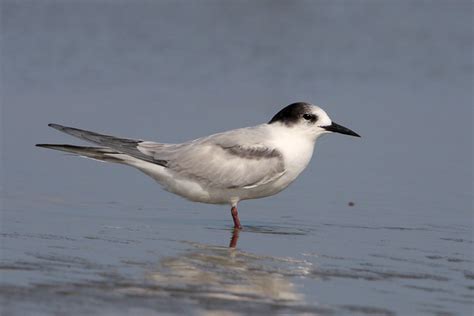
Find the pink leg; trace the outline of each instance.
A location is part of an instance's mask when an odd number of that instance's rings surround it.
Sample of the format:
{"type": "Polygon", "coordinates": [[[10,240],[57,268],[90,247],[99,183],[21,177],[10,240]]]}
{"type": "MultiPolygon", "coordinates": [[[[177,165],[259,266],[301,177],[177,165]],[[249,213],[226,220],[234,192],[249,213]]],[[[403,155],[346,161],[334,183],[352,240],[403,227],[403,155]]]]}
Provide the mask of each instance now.
{"type": "Polygon", "coordinates": [[[243,228],[242,227],[240,223],[240,221],[238,215],[237,207],[235,206],[234,205],[231,209],[231,212],[234,224],[234,228],[239,229],[243,228]]]}

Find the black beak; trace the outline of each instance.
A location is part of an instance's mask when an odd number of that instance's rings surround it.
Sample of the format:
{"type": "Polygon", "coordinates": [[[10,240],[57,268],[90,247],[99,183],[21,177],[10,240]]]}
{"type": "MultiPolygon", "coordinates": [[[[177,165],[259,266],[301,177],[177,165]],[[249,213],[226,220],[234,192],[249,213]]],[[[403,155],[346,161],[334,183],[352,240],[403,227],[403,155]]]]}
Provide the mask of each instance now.
{"type": "Polygon", "coordinates": [[[360,135],[359,135],[353,131],[347,128],[333,122],[331,125],[325,126],[321,126],[326,130],[332,132],[344,134],[357,137],[360,137],[360,135]]]}

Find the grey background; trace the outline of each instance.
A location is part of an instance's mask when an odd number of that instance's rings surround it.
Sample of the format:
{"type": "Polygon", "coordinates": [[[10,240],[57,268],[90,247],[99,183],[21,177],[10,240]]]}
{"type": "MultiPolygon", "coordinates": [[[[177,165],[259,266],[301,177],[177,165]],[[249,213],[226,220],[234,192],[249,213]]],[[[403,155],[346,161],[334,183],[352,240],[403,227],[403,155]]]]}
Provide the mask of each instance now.
{"type": "MultiPolygon", "coordinates": [[[[1,170],[2,291],[7,313],[20,314],[30,310],[21,302],[27,294],[33,307],[43,300],[37,286],[88,284],[89,278],[103,280],[101,273],[111,267],[121,276],[127,275],[139,288],[148,268],[130,268],[125,259],[159,266],[169,256],[184,258],[195,250],[189,241],[213,248],[227,245],[231,226],[229,211],[226,207],[190,203],[161,190],[152,180],[130,168],[104,164],[34,148],[35,142],[79,143],[45,126],[51,122],[127,137],[166,142],[179,142],[229,129],[258,124],[269,120],[281,107],[296,101],[307,101],[322,106],[335,121],[362,134],[361,140],[332,134],[318,141],[312,163],[296,182],[278,196],[240,203],[241,221],[250,228],[240,234],[239,251],[244,254],[301,260],[308,264],[308,275],[281,274],[305,297],[300,303],[312,312],[331,313],[371,312],[413,314],[442,312],[467,315],[472,309],[473,112],[472,2],[466,1],[5,1],[1,2],[1,170]],[[56,266],[64,257],[88,260],[95,268],[74,261],[81,273],[56,266]],[[366,273],[380,276],[383,271],[395,274],[368,281],[366,273]],[[354,270],[355,265],[377,267],[369,271],[354,270]],[[146,242],[149,234],[158,234],[156,242],[146,242]]],[[[262,294],[247,311],[233,299],[223,309],[247,313],[268,311],[276,307],[291,313],[302,312],[287,304],[262,294]]],[[[167,305],[173,314],[178,306],[189,306],[189,311],[220,311],[216,300],[189,304],[186,299],[197,293],[185,277],[182,285],[190,292],[167,305]]],[[[44,294],[81,313],[89,292],[74,289],[72,297],[60,300],[55,292],[44,294]]],[[[122,313],[139,304],[152,313],[165,308],[124,299],[122,313]]],[[[103,313],[113,306],[99,296],[95,313],[103,313]]],[[[271,261],[258,268],[271,276],[271,261]]],[[[205,273],[217,273],[214,267],[205,265],[205,273]]],[[[45,313],[57,311],[52,306],[43,306],[45,313]]],[[[287,271],[299,270],[287,263],[287,271]]],[[[244,256],[242,260],[256,269],[244,256]]],[[[222,277],[230,278],[226,269],[222,277]]]]}

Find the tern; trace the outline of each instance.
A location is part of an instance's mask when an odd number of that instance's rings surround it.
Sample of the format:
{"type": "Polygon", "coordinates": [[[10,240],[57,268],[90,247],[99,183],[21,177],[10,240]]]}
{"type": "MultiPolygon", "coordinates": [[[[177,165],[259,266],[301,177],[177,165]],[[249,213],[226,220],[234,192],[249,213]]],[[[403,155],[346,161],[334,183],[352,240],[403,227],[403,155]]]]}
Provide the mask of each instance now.
{"type": "Polygon", "coordinates": [[[99,146],[89,147],[61,144],[37,144],[36,146],[67,152],[101,161],[123,164],[134,167],[156,180],[166,190],[192,201],[213,204],[230,204],[235,229],[242,229],[237,209],[238,201],[267,197],[278,193],[289,186],[308,165],[313,154],[316,141],[320,136],[329,133],[339,133],[359,137],[354,131],[333,122],[324,110],[317,106],[306,102],[296,102],[281,109],[268,123],[237,129],[215,134],[179,144],[172,144],[116,137],[56,124],[48,124],[53,128],[99,146]]]}

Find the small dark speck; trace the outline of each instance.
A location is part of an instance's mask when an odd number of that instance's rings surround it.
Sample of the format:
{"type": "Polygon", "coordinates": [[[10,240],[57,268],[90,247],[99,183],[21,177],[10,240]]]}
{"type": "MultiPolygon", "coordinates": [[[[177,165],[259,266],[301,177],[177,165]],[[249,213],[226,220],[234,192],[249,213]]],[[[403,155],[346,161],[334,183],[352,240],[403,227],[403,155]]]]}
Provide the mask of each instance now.
{"type": "Polygon", "coordinates": [[[351,202],[348,202],[348,206],[352,207],[356,205],[355,204],[353,201],[349,201],[351,202]]]}

